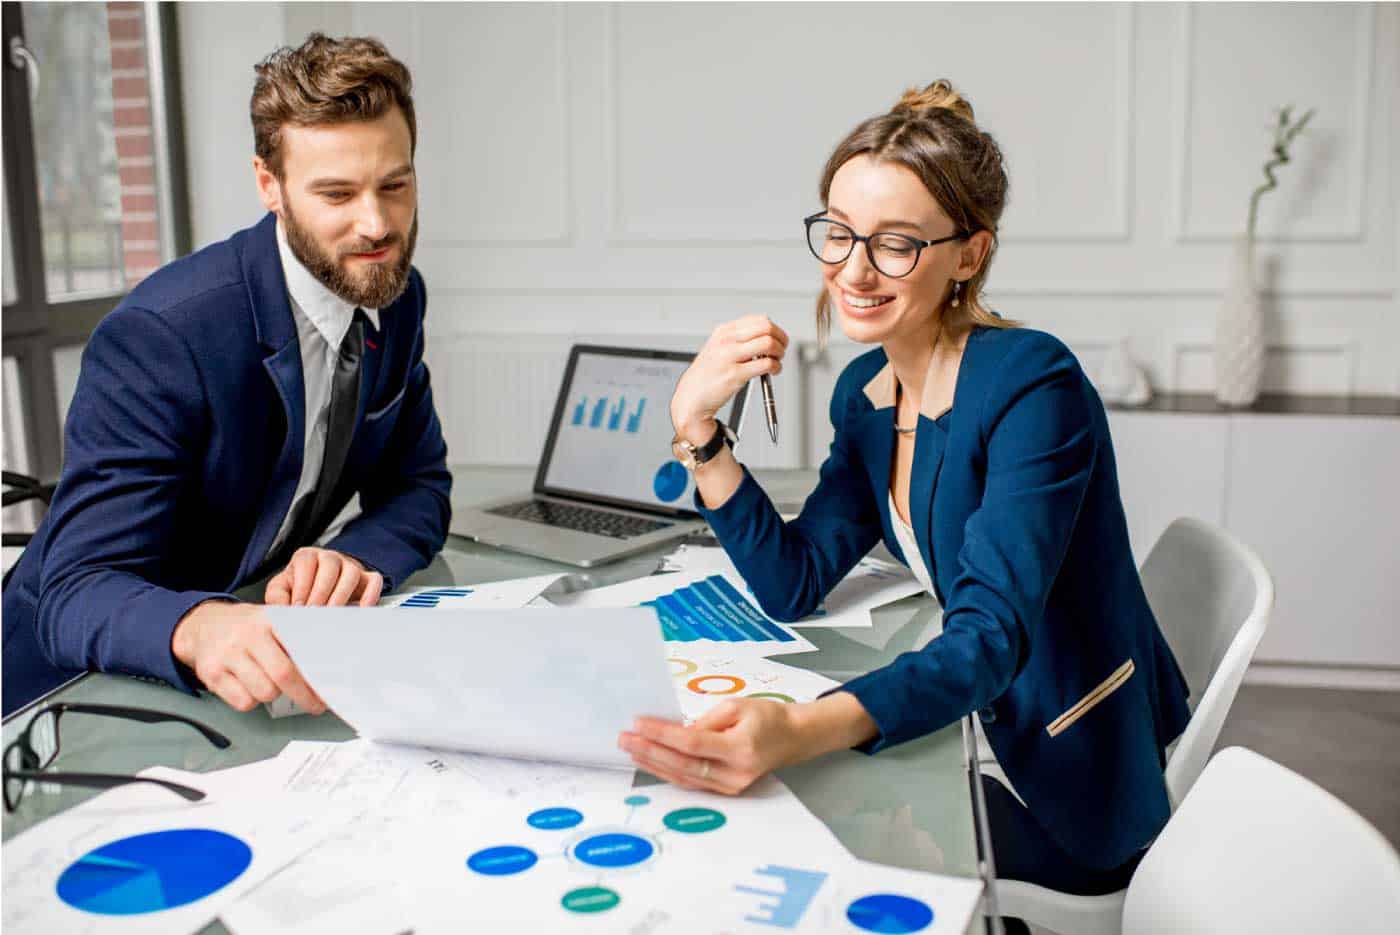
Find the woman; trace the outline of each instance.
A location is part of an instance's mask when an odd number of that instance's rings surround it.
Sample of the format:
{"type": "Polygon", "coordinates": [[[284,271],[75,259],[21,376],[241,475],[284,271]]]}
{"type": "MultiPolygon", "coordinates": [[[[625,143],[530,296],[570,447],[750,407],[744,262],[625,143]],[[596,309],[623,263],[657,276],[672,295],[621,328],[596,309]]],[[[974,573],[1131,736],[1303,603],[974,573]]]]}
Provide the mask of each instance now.
{"type": "Polygon", "coordinates": [[[807,219],[810,247],[824,267],[817,326],[824,333],[833,307],[847,337],[879,346],[852,362],[838,380],[829,412],[836,434],[817,487],[797,519],[786,524],[726,444],[715,414],[746,380],[780,370],[788,336],[763,317],[718,326],[678,385],[670,407],[683,459],[693,461],[700,509],[767,613],[781,620],[800,620],[879,540],[904,561],[944,607],[944,631],[928,644],[808,705],[731,700],[687,727],[643,719],[619,740],[639,766],[678,785],[734,794],[772,770],[847,746],[871,752],[935,731],[974,711],[1013,790],[988,780],[988,809],[1000,875],[1079,893],[1107,892],[1125,885],[1137,860],[1170,815],[1163,775],[1164,750],[1188,721],[1185,683],[1147,603],[1131,554],[1104,407],[1068,349],[1048,334],[1015,327],[988,311],[980,300],[1008,187],[999,147],[974,121],[972,107],[942,80],[855,128],[830,156],[820,184],[824,212],[807,219]]]}

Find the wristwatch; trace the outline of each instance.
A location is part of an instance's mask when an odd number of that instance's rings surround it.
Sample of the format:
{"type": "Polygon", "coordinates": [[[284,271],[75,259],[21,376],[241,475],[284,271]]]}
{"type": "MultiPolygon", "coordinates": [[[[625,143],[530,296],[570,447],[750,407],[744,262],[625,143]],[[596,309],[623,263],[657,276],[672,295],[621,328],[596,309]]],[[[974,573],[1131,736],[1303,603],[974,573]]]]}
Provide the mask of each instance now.
{"type": "Polygon", "coordinates": [[[737,443],[737,438],[731,429],[719,419],[715,419],[716,431],[709,441],[701,446],[697,446],[683,439],[677,434],[672,441],[673,456],[688,470],[694,471],[717,456],[727,443],[731,448],[737,443]]]}

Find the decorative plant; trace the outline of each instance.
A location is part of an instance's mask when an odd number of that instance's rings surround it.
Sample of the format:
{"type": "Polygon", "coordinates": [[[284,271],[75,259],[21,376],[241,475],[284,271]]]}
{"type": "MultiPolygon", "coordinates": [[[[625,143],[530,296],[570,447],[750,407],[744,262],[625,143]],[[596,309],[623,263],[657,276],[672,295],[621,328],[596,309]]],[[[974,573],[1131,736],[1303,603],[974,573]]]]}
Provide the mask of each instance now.
{"type": "Polygon", "coordinates": [[[1281,108],[1274,130],[1273,157],[1262,167],[1266,180],[1253,191],[1250,200],[1247,229],[1248,237],[1253,240],[1257,222],[1258,203],[1264,194],[1276,188],[1278,184],[1274,172],[1276,168],[1291,161],[1288,149],[1295,139],[1304,129],[1315,112],[1315,109],[1308,109],[1296,122],[1292,122],[1292,106],[1281,108]]]}

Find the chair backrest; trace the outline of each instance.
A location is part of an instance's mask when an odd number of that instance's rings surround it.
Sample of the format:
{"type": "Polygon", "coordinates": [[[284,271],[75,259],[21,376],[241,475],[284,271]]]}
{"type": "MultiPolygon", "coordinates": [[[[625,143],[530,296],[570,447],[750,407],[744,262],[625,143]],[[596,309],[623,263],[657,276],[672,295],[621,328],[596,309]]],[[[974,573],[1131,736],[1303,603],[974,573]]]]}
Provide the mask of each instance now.
{"type": "Polygon", "coordinates": [[[1222,749],[1211,761],[1140,864],[1128,888],[1122,918],[1124,935],[1302,932],[1392,933],[1400,916],[1400,855],[1368,822],[1330,794],[1286,768],[1242,747],[1222,749]]]}
{"type": "Polygon", "coordinates": [[[1270,616],[1274,598],[1273,580],[1257,555],[1227,532],[1204,521],[1179,517],[1162,534],[1145,561],[1140,575],[1151,607],[1185,675],[1189,690],[1193,716],[1169,757],[1165,774],[1172,805],[1180,803],[1204,768],[1270,616]]]}

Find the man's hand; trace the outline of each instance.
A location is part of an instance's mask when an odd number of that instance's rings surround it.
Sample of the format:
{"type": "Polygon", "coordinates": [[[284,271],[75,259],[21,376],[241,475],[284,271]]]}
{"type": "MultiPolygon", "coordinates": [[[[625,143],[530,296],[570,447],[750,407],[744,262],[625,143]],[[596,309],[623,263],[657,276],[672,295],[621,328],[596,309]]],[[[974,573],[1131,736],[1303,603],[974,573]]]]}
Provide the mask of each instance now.
{"type": "Polygon", "coordinates": [[[326,705],[309,686],[278,640],[270,623],[258,605],[238,604],[222,601],[209,601],[194,608],[179,621],[172,635],[172,651],[177,659],[192,669],[203,684],[238,711],[249,711],[259,702],[271,702],[284,693],[306,713],[319,714],[326,710],[326,705]]]}
{"type": "Polygon", "coordinates": [[[285,569],[270,579],[266,586],[264,600],[269,605],[343,606],[355,600],[360,606],[371,607],[378,602],[383,586],[383,575],[369,570],[355,558],[336,551],[306,546],[296,551],[285,569]]]}

